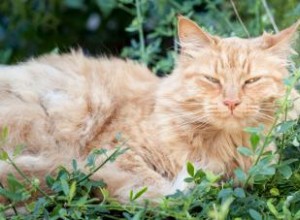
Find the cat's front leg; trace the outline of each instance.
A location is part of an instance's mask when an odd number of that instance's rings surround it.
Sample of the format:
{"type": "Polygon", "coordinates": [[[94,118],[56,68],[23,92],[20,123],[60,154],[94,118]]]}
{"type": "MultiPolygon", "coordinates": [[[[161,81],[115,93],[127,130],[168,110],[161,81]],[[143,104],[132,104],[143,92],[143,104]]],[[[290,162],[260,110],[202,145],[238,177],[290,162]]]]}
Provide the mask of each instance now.
{"type": "MultiPolygon", "coordinates": [[[[118,157],[116,161],[109,163],[105,164],[99,171],[94,174],[91,178],[95,180],[103,180],[107,184],[107,188],[111,196],[112,197],[123,203],[127,203],[130,202],[130,192],[132,191],[134,195],[141,190],[146,187],[147,189],[143,194],[137,201],[141,201],[148,198],[152,202],[158,202],[166,196],[172,194],[176,192],[173,187],[171,180],[170,180],[154,170],[144,161],[142,157],[133,152],[126,152],[126,153],[118,157]]],[[[97,163],[101,163],[100,159],[97,163]]]]}

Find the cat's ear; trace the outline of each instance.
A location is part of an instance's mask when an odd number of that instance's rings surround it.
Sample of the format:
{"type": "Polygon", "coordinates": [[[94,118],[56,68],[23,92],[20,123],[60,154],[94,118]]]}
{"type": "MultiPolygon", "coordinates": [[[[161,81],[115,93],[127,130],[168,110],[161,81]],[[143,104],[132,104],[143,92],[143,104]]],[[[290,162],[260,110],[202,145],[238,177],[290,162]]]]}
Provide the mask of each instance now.
{"type": "Polygon", "coordinates": [[[180,43],[180,45],[183,50],[188,49],[208,47],[210,47],[216,44],[218,40],[218,38],[211,35],[203,30],[194,22],[189,19],[184,17],[184,16],[179,15],[178,18],[178,35],[180,43]]]}
{"type": "Polygon", "coordinates": [[[295,39],[297,34],[297,30],[300,25],[300,20],[297,21],[297,22],[288,28],[285,29],[276,34],[272,34],[264,33],[262,37],[261,36],[262,42],[262,47],[272,53],[282,57],[285,58],[290,54],[295,52],[291,47],[292,44],[294,39],[295,39]]]}

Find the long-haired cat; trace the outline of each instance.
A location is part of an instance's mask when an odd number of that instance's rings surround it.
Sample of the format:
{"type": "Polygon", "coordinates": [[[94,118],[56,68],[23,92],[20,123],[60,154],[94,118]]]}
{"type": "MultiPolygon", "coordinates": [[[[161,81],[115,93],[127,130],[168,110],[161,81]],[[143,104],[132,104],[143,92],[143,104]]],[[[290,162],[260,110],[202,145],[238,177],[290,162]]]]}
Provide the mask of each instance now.
{"type": "MultiPolygon", "coordinates": [[[[187,161],[195,162],[199,168],[232,177],[234,168],[240,167],[247,170],[251,164],[251,160],[240,155],[236,150],[238,146],[249,146],[247,133],[242,130],[246,127],[264,124],[266,130],[273,123],[277,100],[285,94],[283,79],[287,76],[288,56],[292,51],[290,44],[300,22],[276,34],[267,34],[251,39],[243,39],[235,37],[225,38],[213,36],[199,28],[195,23],[183,17],[179,17],[178,28],[181,51],[173,72],[170,76],[160,79],[153,74],[144,66],[135,62],[115,59],[85,57],[80,51],[62,55],[46,55],[15,66],[0,67],[0,128],[9,127],[9,138],[3,148],[10,153],[16,144],[26,144],[22,154],[15,159],[16,164],[28,175],[34,175],[41,179],[49,172],[54,172],[57,166],[62,165],[69,167],[72,159],[76,159],[84,172],[86,156],[94,149],[104,148],[112,153],[119,143],[114,136],[120,132],[129,149],[113,163],[108,163],[90,178],[105,180],[112,196],[123,202],[128,201],[130,189],[136,190],[144,186],[148,186],[148,191],[144,194],[144,198],[155,198],[175,192],[176,188],[184,189],[183,178],[179,175],[184,168],[187,161]]],[[[5,163],[0,161],[0,179],[3,183],[8,172],[13,172],[13,168],[5,163]]]]}

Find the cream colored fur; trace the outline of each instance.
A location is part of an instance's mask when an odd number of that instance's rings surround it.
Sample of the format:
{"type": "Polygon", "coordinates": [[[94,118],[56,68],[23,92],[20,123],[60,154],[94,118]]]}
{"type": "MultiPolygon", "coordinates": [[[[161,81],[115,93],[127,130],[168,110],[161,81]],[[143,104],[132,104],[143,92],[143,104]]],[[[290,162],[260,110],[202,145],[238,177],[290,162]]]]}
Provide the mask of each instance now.
{"type": "MultiPolygon", "coordinates": [[[[85,162],[87,155],[94,149],[104,148],[111,152],[124,141],[115,139],[115,135],[120,132],[129,150],[113,163],[109,163],[91,177],[96,180],[103,179],[108,185],[108,189],[112,196],[123,202],[129,201],[129,190],[137,190],[144,186],[149,186],[144,198],[156,199],[187,187],[183,180],[186,175],[185,166],[187,160],[196,163],[198,167],[231,177],[235,168],[239,166],[247,171],[251,163],[251,159],[242,156],[235,151],[238,146],[249,146],[248,135],[242,129],[263,123],[267,129],[273,123],[277,100],[286,93],[282,80],[288,73],[286,69],[292,35],[296,32],[297,24],[275,35],[266,35],[253,39],[227,38],[223,39],[206,33],[190,20],[179,17],[179,35],[182,51],[172,74],[168,77],[161,79],[157,77],[144,66],[128,60],[85,57],[80,51],[62,55],[47,55],[18,65],[7,67],[0,67],[0,128],[9,127],[9,139],[3,148],[11,153],[16,144],[26,144],[24,152],[16,160],[17,165],[29,175],[37,176],[42,180],[47,173],[54,172],[58,165],[70,166],[72,159],[76,159],[81,169],[86,171],[85,162]],[[236,100],[240,102],[232,111],[224,103],[225,99],[236,100]]],[[[0,179],[3,183],[7,173],[13,171],[12,167],[0,161],[0,179]]],[[[291,113],[292,118],[299,116],[299,99],[291,113]]],[[[293,96],[297,99],[298,93],[293,90],[293,96]]],[[[100,157],[97,163],[102,161],[100,157]]]]}

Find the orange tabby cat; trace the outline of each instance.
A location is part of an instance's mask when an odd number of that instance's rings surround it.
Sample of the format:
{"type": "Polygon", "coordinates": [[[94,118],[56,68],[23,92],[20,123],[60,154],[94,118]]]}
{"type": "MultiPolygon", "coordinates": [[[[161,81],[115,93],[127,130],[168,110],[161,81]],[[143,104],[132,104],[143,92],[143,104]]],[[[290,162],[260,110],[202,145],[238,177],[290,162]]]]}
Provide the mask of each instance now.
{"type": "MultiPolygon", "coordinates": [[[[7,126],[9,130],[9,140],[3,148],[11,153],[14,146],[21,143],[26,144],[24,152],[16,158],[16,162],[21,169],[29,175],[33,175],[42,179],[48,173],[54,171],[57,166],[62,165],[69,167],[72,159],[76,158],[81,169],[85,170],[86,156],[94,149],[104,148],[113,153],[118,141],[114,137],[120,131],[129,149],[126,153],[118,157],[114,163],[109,163],[93,175],[92,179],[103,179],[107,184],[111,195],[123,202],[128,201],[130,189],[136,190],[144,186],[149,187],[143,198],[154,198],[173,193],[177,189],[184,190],[184,168],[187,161],[193,161],[198,167],[231,177],[234,169],[239,166],[246,170],[251,164],[250,159],[240,156],[235,149],[239,146],[249,146],[247,134],[242,130],[246,127],[262,124],[267,128],[273,123],[276,101],[285,94],[283,78],[287,76],[288,56],[292,50],[290,46],[291,40],[300,22],[274,35],[266,34],[255,39],[222,38],[206,33],[193,22],[180,16],[178,28],[181,50],[175,69],[171,75],[162,79],[158,78],[142,65],[118,59],[94,58],[86,57],[80,52],[62,55],[48,55],[14,66],[0,68],[0,128],[7,126]]],[[[0,180],[4,183],[5,176],[14,170],[4,162],[0,162],[0,180]]],[[[296,108],[290,113],[298,116],[296,108]]],[[[295,98],[297,93],[293,91],[295,98]]]]}

